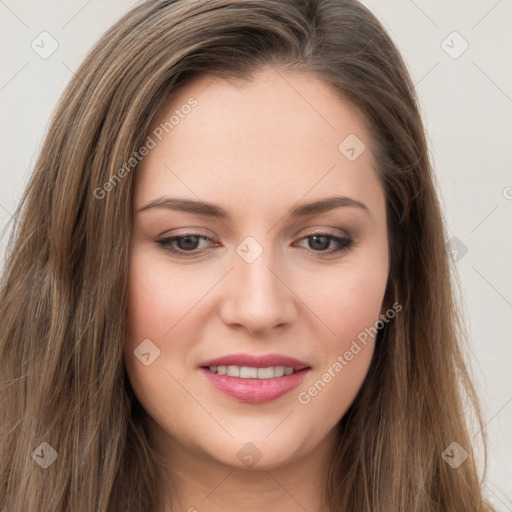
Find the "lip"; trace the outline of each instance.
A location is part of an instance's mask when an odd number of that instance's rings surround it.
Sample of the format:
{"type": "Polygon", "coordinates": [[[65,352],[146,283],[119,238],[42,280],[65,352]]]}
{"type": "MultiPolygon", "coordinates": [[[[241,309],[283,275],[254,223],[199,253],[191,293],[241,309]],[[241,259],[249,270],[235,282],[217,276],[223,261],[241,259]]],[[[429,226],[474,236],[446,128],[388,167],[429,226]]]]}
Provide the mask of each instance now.
{"type": "Polygon", "coordinates": [[[229,365],[263,368],[278,366],[282,366],[292,368],[297,371],[309,368],[308,364],[299,360],[288,356],[277,354],[255,355],[240,353],[226,356],[206,361],[199,364],[199,367],[216,366],[231,366],[229,365]]]}
{"type": "Polygon", "coordinates": [[[306,368],[288,376],[266,379],[259,379],[255,378],[249,379],[216,374],[211,372],[205,368],[200,368],[200,372],[206,377],[210,384],[219,391],[228,396],[242,402],[254,404],[269,402],[280,398],[299,386],[311,369],[306,368]]]}
{"type": "Polygon", "coordinates": [[[311,369],[306,363],[297,359],[278,354],[270,354],[258,356],[247,354],[233,354],[203,362],[199,366],[200,371],[215,389],[228,396],[242,402],[254,404],[269,402],[280,398],[299,386],[311,369]],[[231,365],[263,368],[275,366],[282,366],[295,369],[295,373],[285,376],[268,379],[260,379],[254,378],[248,379],[212,373],[205,367],[212,366],[229,366],[231,365]]]}

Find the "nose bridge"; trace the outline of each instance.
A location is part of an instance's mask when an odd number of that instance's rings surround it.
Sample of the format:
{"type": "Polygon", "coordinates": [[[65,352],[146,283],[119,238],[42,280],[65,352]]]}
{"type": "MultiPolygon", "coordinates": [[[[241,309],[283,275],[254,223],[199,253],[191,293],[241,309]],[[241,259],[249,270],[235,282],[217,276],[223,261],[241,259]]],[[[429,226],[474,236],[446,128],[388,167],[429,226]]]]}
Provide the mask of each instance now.
{"type": "Polygon", "coordinates": [[[235,278],[237,283],[238,293],[241,298],[246,296],[256,303],[260,302],[268,304],[275,300],[275,295],[282,293],[281,286],[272,269],[279,266],[275,257],[275,252],[267,243],[265,247],[252,237],[249,237],[240,243],[236,250],[237,254],[237,259],[235,263],[235,278]]]}
{"type": "Polygon", "coordinates": [[[242,324],[252,332],[265,330],[292,320],[294,308],[291,299],[293,295],[278,277],[281,266],[276,257],[277,252],[259,242],[254,237],[247,237],[237,246],[233,264],[234,268],[231,274],[230,295],[227,299],[228,307],[224,309],[226,323],[242,324]]]}

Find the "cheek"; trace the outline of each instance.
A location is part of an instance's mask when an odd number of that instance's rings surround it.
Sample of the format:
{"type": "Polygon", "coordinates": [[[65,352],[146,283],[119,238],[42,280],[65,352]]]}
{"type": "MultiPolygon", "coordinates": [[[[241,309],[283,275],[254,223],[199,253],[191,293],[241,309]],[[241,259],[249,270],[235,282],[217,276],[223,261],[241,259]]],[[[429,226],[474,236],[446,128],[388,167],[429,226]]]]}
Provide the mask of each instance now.
{"type": "Polygon", "coordinates": [[[364,338],[363,334],[369,327],[374,326],[379,318],[386,282],[381,276],[368,274],[364,276],[352,276],[346,280],[332,299],[331,311],[329,316],[332,320],[332,328],[336,333],[334,345],[340,350],[347,350],[351,340],[364,338]]]}
{"type": "MultiPolygon", "coordinates": [[[[174,327],[185,314],[186,310],[185,306],[192,300],[193,288],[189,282],[187,287],[177,271],[172,274],[150,255],[143,250],[135,249],[132,254],[129,276],[128,299],[126,315],[127,319],[124,351],[125,363],[135,390],[139,385],[144,389],[154,381],[157,386],[163,377],[161,371],[157,373],[156,368],[163,369],[166,356],[165,340],[171,337],[174,327]],[[137,357],[137,354],[151,354],[145,357],[137,357]],[[143,352],[139,347],[145,347],[143,352]]],[[[173,348],[174,353],[180,350],[180,344],[176,342],[173,348]]]]}
{"type": "Polygon", "coordinates": [[[155,258],[143,251],[137,251],[133,253],[129,277],[129,287],[127,313],[127,345],[133,348],[145,338],[153,336],[160,343],[171,336],[172,332],[191,307],[202,296],[201,291],[205,284],[195,283],[192,276],[178,267],[167,265],[159,258],[155,258]]]}
{"type": "MultiPolygon", "coordinates": [[[[382,311],[382,303],[388,278],[386,253],[380,252],[377,258],[365,258],[358,261],[352,259],[335,269],[328,268],[315,272],[314,279],[309,278],[295,281],[294,288],[317,320],[319,327],[316,343],[320,343],[322,349],[329,357],[349,349],[352,340],[358,338],[364,340],[365,336],[371,341],[370,337],[367,333],[368,329],[376,324],[382,311]]],[[[324,365],[333,361],[323,360],[324,365]]]]}
{"type": "Polygon", "coordinates": [[[348,267],[327,278],[315,279],[316,287],[310,290],[308,297],[308,305],[319,317],[326,328],[321,331],[325,334],[318,338],[322,340],[318,345],[323,354],[317,366],[297,392],[297,402],[314,417],[321,416],[327,424],[334,425],[343,415],[352,403],[360,389],[367,374],[373,355],[377,333],[382,326],[382,304],[388,276],[385,256],[374,262],[348,267]]]}
{"type": "Polygon", "coordinates": [[[190,397],[181,392],[175,378],[179,381],[183,378],[180,365],[173,365],[172,360],[181,361],[187,350],[186,339],[182,334],[190,315],[186,315],[192,306],[204,293],[200,293],[204,284],[191,282],[189,276],[179,269],[175,269],[142,250],[133,250],[130,269],[127,311],[127,323],[124,350],[124,361],[130,382],[137,398],[151,417],[176,429],[174,410],[185,410],[190,397]],[[172,340],[172,351],[168,348],[172,340]],[[145,358],[141,355],[150,353],[145,358]],[[144,350],[139,349],[144,346],[144,350]]]}

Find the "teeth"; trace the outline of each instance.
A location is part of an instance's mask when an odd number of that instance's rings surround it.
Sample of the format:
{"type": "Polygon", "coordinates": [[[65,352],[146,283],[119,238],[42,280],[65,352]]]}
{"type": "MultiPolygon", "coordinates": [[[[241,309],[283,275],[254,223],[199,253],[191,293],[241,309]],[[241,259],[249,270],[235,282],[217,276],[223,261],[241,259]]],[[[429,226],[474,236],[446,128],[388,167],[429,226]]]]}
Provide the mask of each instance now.
{"type": "Polygon", "coordinates": [[[231,365],[227,367],[227,375],[233,377],[239,377],[240,375],[240,367],[231,365]]]}
{"type": "MultiPolygon", "coordinates": [[[[274,369],[274,377],[282,377],[285,373],[285,368],[282,366],[276,366],[274,369]]],[[[289,368],[290,371],[291,369],[293,374],[293,369],[289,368]]]]}
{"type": "Polygon", "coordinates": [[[266,379],[273,378],[274,376],[274,370],[273,366],[268,368],[258,368],[257,370],[257,374],[259,379],[266,379]]]}
{"type": "Polygon", "coordinates": [[[209,366],[209,370],[213,373],[247,379],[251,378],[266,379],[291,375],[295,372],[293,368],[280,366],[264,368],[259,368],[231,365],[229,366],[209,366]]]}
{"type": "Polygon", "coordinates": [[[256,368],[250,367],[240,367],[239,376],[239,377],[244,378],[258,378],[258,371],[260,371],[256,368]]]}

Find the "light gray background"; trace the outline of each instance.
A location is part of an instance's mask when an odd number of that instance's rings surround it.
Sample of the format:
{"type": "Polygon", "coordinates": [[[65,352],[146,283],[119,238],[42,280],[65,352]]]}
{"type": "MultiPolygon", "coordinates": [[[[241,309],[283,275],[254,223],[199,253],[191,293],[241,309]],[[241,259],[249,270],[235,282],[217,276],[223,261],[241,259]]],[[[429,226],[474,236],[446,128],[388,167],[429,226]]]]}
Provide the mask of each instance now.
{"type": "MultiPolygon", "coordinates": [[[[468,250],[455,264],[463,287],[477,383],[482,397],[490,442],[487,491],[498,510],[512,511],[512,385],[511,371],[512,291],[512,239],[511,235],[512,201],[511,157],[512,71],[510,52],[512,37],[512,0],[489,0],[450,2],[439,0],[364,0],[366,4],[385,25],[404,56],[418,90],[450,236],[458,239],[468,250]],[[467,42],[468,48],[459,56],[467,42]]],[[[1,139],[0,206],[0,230],[11,216],[27,180],[58,97],[88,50],[104,31],[136,3],[128,0],[67,0],[0,0],[0,30],[2,61],[0,72],[1,139]],[[57,50],[44,60],[30,47],[45,30],[59,43],[57,50]]],[[[5,237],[0,248],[3,257],[5,237]]]]}

